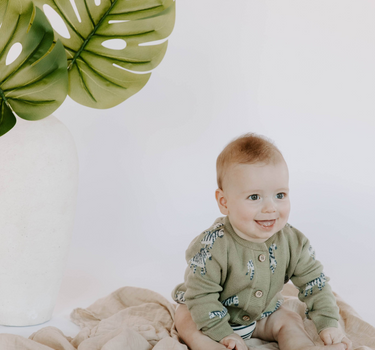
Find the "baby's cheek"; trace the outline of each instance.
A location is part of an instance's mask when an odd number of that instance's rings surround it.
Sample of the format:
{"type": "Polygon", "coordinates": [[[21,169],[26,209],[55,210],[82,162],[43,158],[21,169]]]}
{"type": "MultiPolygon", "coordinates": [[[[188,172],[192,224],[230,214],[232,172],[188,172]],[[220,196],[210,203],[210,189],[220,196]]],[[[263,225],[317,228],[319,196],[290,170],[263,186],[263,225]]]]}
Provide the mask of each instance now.
{"type": "Polygon", "coordinates": [[[279,221],[283,221],[287,222],[289,216],[290,210],[290,205],[279,205],[278,210],[279,221]]]}
{"type": "Polygon", "coordinates": [[[257,210],[251,205],[247,205],[246,207],[242,207],[239,211],[244,220],[254,220],[257,214],[257,210]]]}
{"type": "Polygon", "coordinates": [[[253,222],[251,215],[245,211],[238,211],[235,216],[234,218],[232,217],[235,221],[239,229],[243,229],[247,227],[252,220],[253,222]]]}
{"type": "Polygon", "coordinates": [[[254,222],[255,216],[255,214],[250,211],[245,211],[241,213],[241,221],[247,224],[248,225],[250,223],[254,222]]]}

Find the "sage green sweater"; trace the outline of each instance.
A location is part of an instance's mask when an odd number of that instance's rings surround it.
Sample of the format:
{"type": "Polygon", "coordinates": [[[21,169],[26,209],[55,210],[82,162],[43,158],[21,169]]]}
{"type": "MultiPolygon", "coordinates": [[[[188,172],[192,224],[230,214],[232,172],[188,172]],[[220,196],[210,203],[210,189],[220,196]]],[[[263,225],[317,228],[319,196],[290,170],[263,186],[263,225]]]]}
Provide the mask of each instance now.
{"type": "Polygon", "coordinates": [[[263,243],[255,243],[243,239],[235,233],[227,217],[221,217],[216,220],[212,226],[194,239],[186,251],[186,260],[188,264],[185,274],[185,281],[177,286],[172,293],[173,299],[179,303],[186,303],[194,321],[200,330],[211,338],[218,341],[234,332],[229,323],[248,325],[255,320],[259,320],[270,315],[279,308],[283,301],[281,293],[284,284],[290,279],[299,290],[299,299],[307,304],[306,315],[315,323],[318,333],[323,329],[329,327],[338,327],[338,320],[339,314],[335,299],[328,282],[329,278],[323,274],[323,265],[315,259],[315,253],[306,237],[298,230],[288,224],[263,243]]]}

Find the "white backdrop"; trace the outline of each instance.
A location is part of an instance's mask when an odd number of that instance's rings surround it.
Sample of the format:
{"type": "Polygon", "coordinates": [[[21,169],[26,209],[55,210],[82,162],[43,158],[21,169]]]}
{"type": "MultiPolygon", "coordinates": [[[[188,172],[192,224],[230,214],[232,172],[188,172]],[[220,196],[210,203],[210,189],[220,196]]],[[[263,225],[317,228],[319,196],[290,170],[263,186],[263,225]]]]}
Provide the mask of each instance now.
{"type": "Polygon", "coordinates": [[[375,2],[371,0],[315,0],[273,1],[238,0],[234,2],[211,0],[177,0],[177,18],[165,58],[153,73],[146,87],[121,105],[108,110],[96,110],[81,106],[68,98],[54,114],[70,129],[76,141],[80,164],[80,181],[76,222],[64,279],[53,319],[47,324],[28,328],[0,327],[0,332],[9,332],[28,336],[37,329],[50,325],[58,326],[66,335],[74,336],[79,329],[69,321],[69,313],[75,307],[85,307],[118,288],[129,285],[151,289],[169,298],[171,289],[182,280],[185,267],[184,253],[192,238],[208,227],[220,214],[213,195],[216,188],[215,162],[218,154],[231,139],[246,132],[256,132],[272,138],[283,154],[289,166],[292,210],[289,222],[308,236],[331,281],[332,289],[343,297],[365,320],[375,326],[373,299],[375,284],[374,248],[375,172],[375,2]]]}

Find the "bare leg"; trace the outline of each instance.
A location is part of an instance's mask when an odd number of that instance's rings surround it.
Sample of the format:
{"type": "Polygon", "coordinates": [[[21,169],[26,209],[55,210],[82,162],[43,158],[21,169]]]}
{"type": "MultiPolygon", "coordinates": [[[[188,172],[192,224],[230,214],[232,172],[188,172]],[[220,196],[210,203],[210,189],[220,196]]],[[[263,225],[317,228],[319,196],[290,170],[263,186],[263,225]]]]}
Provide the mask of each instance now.
{"type": "Polygon", "coordinates": [[[339,344],[323,346],[315,346],[305,330],[300,315],[282,306],[281,308],[269,316],[257,322],[256,328],[253,334],[252,338],[259,338],[266,341],[277,341],[279,345],[280,350],[316,350],[320,349],[325,350],[345,350],[345,345],[341,343],[339,344]]]}
{"type": "Polygon", "coordinates": [[[180,337],[186,344],[191,350],[228,350],[225,346],[213,340],[207,336],[197,329],[196,325],[192,319],[189,311],[185,305],[180,304],[177,308],[175,315],[175,324],[180,337]]]}

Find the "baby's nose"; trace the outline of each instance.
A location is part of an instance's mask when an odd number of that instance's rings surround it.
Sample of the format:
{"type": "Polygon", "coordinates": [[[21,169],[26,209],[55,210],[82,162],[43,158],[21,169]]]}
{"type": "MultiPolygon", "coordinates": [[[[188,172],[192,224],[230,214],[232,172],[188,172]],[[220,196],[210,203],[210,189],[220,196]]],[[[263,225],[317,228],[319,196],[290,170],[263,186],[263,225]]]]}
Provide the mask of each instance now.
{"type": "Polygon", "coordinates": [[[262,212],[269,213],[271,213],[276,212],[276,208],[272,200],[266,200],[264,203],[263,209],[262,212]]]}

